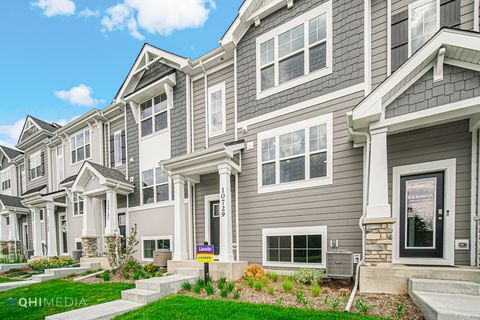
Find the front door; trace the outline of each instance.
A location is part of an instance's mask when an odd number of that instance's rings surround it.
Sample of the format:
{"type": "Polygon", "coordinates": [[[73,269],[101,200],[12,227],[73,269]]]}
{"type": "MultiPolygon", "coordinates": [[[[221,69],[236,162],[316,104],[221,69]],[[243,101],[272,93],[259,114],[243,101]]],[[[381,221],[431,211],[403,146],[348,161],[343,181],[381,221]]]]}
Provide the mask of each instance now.
{"type": "Polygon", "coordinates": [[[444,172],[438,172],[425,174],[406,176],[401,177],[400,184],[400,257],[435,258],[443,258],[443,252],[444,205],[444,172]]]}
{"type": "Polygon", "coordinates": [[[68,247],[67,228],[66,215],[61,215],[60,218],[60,228],[62,247],[62,254],[64,254],[68,253],[68,247]]]}
{"type": "Polygon", "coordinates": [[[28,232],[28,223],[23,223],[22,226],[22,231],[23,238],[22,236],[24,251],[25,255],[26,255],[29,249],[28,242],[29,235],[28,232]]]}
{"type": "Polygon", "coordinates": [[[210,204],[210,244],[215,246],[214,247],[214,253],[215,255],[219,255],[220,243],[220,202],[218,201],[211,201],[210,204]]]}

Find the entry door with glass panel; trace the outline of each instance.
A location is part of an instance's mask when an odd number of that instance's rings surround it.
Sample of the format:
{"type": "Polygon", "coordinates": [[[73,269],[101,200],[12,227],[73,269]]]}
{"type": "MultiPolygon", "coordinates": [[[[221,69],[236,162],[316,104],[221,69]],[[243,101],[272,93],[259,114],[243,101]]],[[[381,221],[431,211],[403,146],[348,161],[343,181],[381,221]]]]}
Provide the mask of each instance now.
{"type": "Polygon", "coordinates": [[[444,172],[433,173],[407,176],[401,177],[400,184],[400,248],[399,252],[401,257],[438,258],[443,257],[444,202],[444,172]]]}
{"type": "Polygon", "coordinates": [[[210,204],[210,244],[215,246],[214,247],[214,253],[215,255],[219,255],[220,243],[220,202],[218,201],[211,201],[210,204]]]}
{"type": "Polygon", "coordinates": [[[60,215],[60,229],[61,233],[62,249],[62,253],[64,254],[68,253],[68,245],[67,230],[67,226],[66,215],[60,215]]]}

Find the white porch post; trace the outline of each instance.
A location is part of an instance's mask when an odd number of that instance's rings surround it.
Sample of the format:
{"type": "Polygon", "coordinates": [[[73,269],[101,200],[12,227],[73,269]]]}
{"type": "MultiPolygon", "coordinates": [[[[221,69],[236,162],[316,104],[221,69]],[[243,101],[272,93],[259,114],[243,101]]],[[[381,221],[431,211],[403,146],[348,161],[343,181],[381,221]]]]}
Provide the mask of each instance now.
{"type": "Polygon", "coordinates": [[[366,215],[366,219],[391,217],[391,209],[388,200],[388,174],[387,151],[387,128],[383,128],[377,130],[371,131],[371,146],[369,180],[369,190],[368,203],[366,215]]]}
{"type": "Polygon", "coordinates": [[[91,196],[85,196],[83,197],[84,201],[84,209],[83,220],[82,233],[82,237],[93,237],[91,236],[97,237],[98,235],[97,234],[95,222],[95,218],[93,204],[93,200],[91,196]]]}
{"type": "Polygon", "coordinates": [[[234,261],[232,238],[232,224],[231,201],[231,166],[227,164],[220,164],[218,167],[220,178],[220,249],[219,262],[229,262],[234,261]]]}
{"type": "Polygon", "coordinates": [[[188,252],[187,227],[187,223],[185,206],[184,191],[184,186],[185,182],[183,176],[177,174],[173,176],[174,188],[175,199],[174,204],[174,234],[173,245],[174,249],[173,254],[173,260],[175,261],[188,260],[188,252]]]}
{"type": "Polygon", "coordinates": [[[9,236],[8,228],[6,224],[6,215],[0,215],[0,241],[4,241],[8,240],[8,234],[9,236]]]}
{"type": "Polygon", "coordinates": [[[9,214],[9,221],[10,219],[9,226],[9,235],[8,240],[11,241],[18,241],[18,222],[16,213],[12,211],[10,211],[9,214]]]}
{"type": "Polygon", "coordinates": [[[117,235],[119,233],[118,220],[117,197],[117,193],[113,190],[109,190],[106,194],[106,201],[107,205],[106,212],[106,222],[104,235],[107,236],[117,235]]]}
{"type": "Polygon", "coordinates": [[[32,224],[33,230],[32,234],[33,238],[33,242],[34,256],[41,256],[43,255],[42,244],[41,229],[40,216],[40,208],[34,208],[31,210],[32,218],[32,224]]]}
{"type": "Polygon", "coordinates": [[[46,206],[48,224],[47,241],[48,256],[51,257],[59,255],[57,251],[56,232],[55,210],[55,205],[52,203],[48,203],[46,206]]]}

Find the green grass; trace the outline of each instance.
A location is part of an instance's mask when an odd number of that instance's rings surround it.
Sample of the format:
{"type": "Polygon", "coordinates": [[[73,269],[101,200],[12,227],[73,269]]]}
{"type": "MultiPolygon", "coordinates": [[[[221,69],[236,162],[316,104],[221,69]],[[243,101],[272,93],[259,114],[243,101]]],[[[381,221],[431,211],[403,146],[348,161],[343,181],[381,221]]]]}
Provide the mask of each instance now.
{"type": "Polygon", "coordinates": [[[374,320],[379,318],[364,316],[355,314],[336,312],[316,311],[307,309],[291,308],[269,305],[229,301],[211,300],[199,299],[191,297],[177,295],[163,299],[134,311],[115,318],[115,320],[160,319],[171,320],[185,320],[189,319],[200,320],[214,320],[220,319],[241,320],[251,320],[255,319],[270,320],[297,320],[330,319],[341,320],[345,319],[364,320],[374,320]]]}
{"type": "Polygon", "coordinates": [[[134,284],[119,283],[89,284],[64,280],[54,280],[45,282],[11,290],[0,292],[0,319],[4,320],[13,319],[17,320],[20,319],[25,320],[42,319],[46,316],[88,306],[107,302],[119,299],[121,291],[132,288],[134,284]],[[22,301],[27,301],[34,299],[41,305],[35,306],[31,305],[25,308],[19,305],[22,301]]]}
{"type": "Polygon", "coordinates": [[[19,281],[19,280],[7,278],[0,278],[0,283],[11,282],[15,281],[19,281]]]}

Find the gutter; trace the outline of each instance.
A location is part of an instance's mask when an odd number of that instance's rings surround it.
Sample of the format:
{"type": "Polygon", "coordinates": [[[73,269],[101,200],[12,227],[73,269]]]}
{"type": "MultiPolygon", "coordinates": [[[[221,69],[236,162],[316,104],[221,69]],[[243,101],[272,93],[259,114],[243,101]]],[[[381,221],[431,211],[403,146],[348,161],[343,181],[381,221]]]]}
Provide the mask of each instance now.
{"type": "Polygon", "coordinates": [[[357,265],[356,269],[355,282],[352,291],[344,311],[350,312],[352,306],[358,289],[360,268],[365,262],[365,249],[366,241],[365,236],[366,232],[363,223],[366,216],[366,210],[368,202],[369,188],[370,157],[370,145],[371,141],[369,133],[358,131],[354,131],[352,128],[351,117],[351,113],[347,115],[348,129],[349,133],[351,137],[356,136],[361,136],[366,138],[364,150],[365,157],[364,158],[365,165],[364,168],[364,190],[363,211],[362,215],[359,220],[359,227],[362,232],[362,257],[361,261],[357,265]]]}

